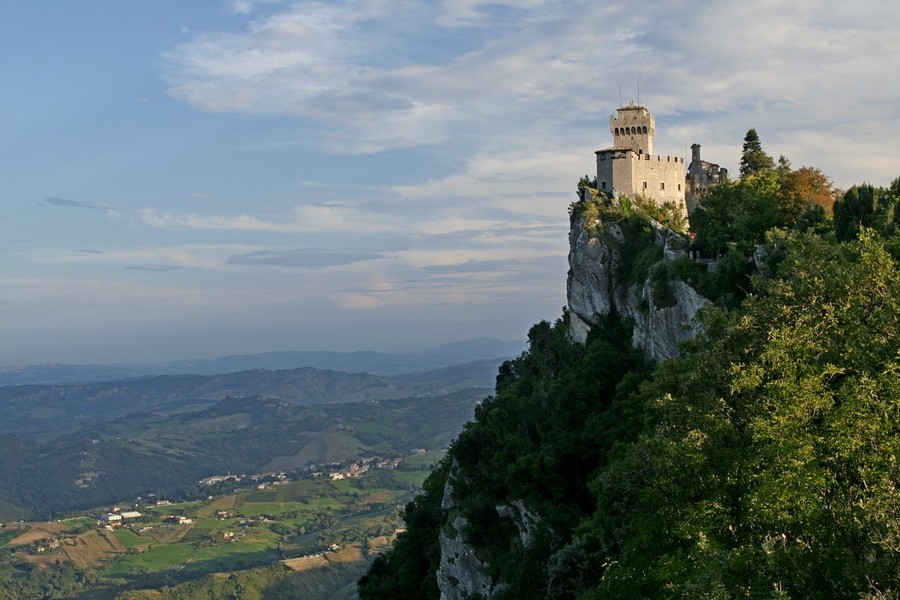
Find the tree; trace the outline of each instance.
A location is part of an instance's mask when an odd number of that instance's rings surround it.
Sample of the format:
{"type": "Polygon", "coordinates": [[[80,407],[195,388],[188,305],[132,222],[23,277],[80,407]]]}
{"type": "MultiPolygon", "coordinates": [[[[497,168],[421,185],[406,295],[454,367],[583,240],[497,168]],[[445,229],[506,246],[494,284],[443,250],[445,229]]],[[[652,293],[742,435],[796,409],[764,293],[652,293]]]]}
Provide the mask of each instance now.
{"type": "Polygon", "coordinates": [[[835,232],[839,240],[848,240],[856,238],[861,228],[875,226],[876,209],[878,202],[879,190],[868,184],[864,184],[860,186],[854,186],[847,190],[841,199],[834,203],[834,222],[835,232]]]}
{"type": "Polygon", "coordinates": [[[805,166],[795,171],[790,171],[784,174],[781,179],[781,186],[778,193],[779,202],[786,217],[795,220],[807,205],[817,205],[822,207],[826,214],[831,215],[835,196],[835,191],[832,183],[820,169],[812,167],[805,166]]]}
{"type": "Polygon", "coordinates": [[[745,136],[742,151],[742,156],[740,164],[740,174],[742,177],[763,171],[768,171],[774,169],[775,165],[774,161],[771,156],[765,153],[756,130],[751,128],[745,136]]]}
{"type": "Polygon", "coordinates": [[[704,318],[702,337],[690,345],[683,357],[662,365],[640,397],[646,431],[595,479],[598,507],[589,527],[582,527],[588,546],[606,549],[601,563],[609,565],[597,589],[585,598],[648,597],[687,598],[835,598],[890,597],[900,588],[900,461],[900,338],[900,268],[871,229],[852,242],[836,245],[816,235],[772,234],[767,244],[787,248],[786,257],[737,311],[710,310],[704,318]]]}
{"type": "Polygon", "coordinates": [[[764,240],[765,232],[774,227],[784,227],[793,223],[786,220],[784,212],[779,210],[777,194],[779,184],[773,171],[769,170],[748,175],[735,182],[728,182],[711,188],[704,197],[701,209],[694,212],[691,217],[691,230],[696,233],[697,243],[710,253],[717,253],[725,250],[729,243],[735,243],[747,250],[764,240]]]}

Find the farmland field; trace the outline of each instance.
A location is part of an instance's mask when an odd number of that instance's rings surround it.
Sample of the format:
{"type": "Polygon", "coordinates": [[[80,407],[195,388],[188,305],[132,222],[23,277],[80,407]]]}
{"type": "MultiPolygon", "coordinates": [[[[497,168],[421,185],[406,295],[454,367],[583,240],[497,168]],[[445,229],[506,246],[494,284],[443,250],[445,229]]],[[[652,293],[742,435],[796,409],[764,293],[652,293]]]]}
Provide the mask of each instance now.
{"type": "Polygon", "coordinates": [[[129,529],[118,528],[114,532],[115,536],[126,549],[146,545],[153,543],[154,539],[144,537],[135,533],[129,529]]]}
{"type": "MultiPolygon", "coordinates": [[[[0,548],[5,548],[9,563],[0,563],[0,569],[10,574],[16,562],[29,564],[32,569],[59,569],[61,560],[100,577],[98,585],[124,593],[131,585],[180,587],[182,581],[188,590],[218,589],[264,581],[270,586],[314,598],[353,598],[355,582],[375,555],[388,546],[395,530],[401,525],[400,510],[415,494],[415,485],[427,476],[426,470],[387,470],[372,468],[368,472],[334,481],[327,475],[278,485],[269,483],[203,501],[140,508],[145,517],[109,531],[99,527],[96,517],[64,522],[38,523],[0,530],[0,548]],[[52,538],[60,541],[58,549],[38,551],[36,545],[52,538]],[[169,522],[175,514],[192,521],[181,524],[169,522]],[[323,589],[331,589],[333,596],[324,595],[323,589]]],[[[151,597],[134,593],[119,597],[136,599],[151,597]]],[[[420,455],[415,455],[417,468],[427,461],[420,455]]],[[[349,470],[349,462],[332,468],[349,470]]],[[[154,590],[154,598],[167,598],[154,590]]]]}
{"type": "Polygon", "coordinates": [[[119,541],[117,537],[106,531],[91,530],[74,538],[73,543],[62,542],[61,547],[67,556],[73,563],[82,568],[98,568],[105,564],[119,554],[126,550],[125,546],[119,541]]]}
{"type": "Polygon", "coordinates": [[[105,577],[125,577],[137,573],[151,573],[176,568],[187,562],[193,555],[195,548],[193,544],[183,543],[175,543],[171,544],[159,544],[149,547],[146,551],[133,554],[122,555],[105,569],[104,573],[105,577]]]}
{"type": "Polygon", "coordinates": [[[25,532],[20,533],[9,542],[13,546],[30,544],[42,540],[48,539],[56,535],[61,534],[69,529],[67,525],[63,523],[41,523],[32,526],[25,532]]]}

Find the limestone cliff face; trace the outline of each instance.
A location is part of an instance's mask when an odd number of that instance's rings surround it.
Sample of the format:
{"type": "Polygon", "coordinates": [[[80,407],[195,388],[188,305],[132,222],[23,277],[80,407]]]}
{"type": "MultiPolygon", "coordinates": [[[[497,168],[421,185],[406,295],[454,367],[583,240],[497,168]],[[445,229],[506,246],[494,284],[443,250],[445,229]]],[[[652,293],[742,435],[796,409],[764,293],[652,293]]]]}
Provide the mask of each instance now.
{"type": "Polygon", "coordinates": [[[487,566],[477,556],[474,550],[464,538],[466,519],[456,513],[456,500],[454,494],[454,485],[459,474],[458,464],[454,463],[445,485],[441,507],[447,514],[446,522],[440,533],[439,540],[441,552],[440,565],[436,574],[438,584],[441,594],[441,600],[462,600],[473,597],[490,598],[493,591],[490,577],[487,572],[487,566]]]}
{"type": "MultiPolygon", "coordinates": [[[[654,222],[652,235],[644,232],[641,239],[646,254],[653,257],[641,267],[623,259],[623,248],[634,248],[625,239],[620,214],[607,223],[595,222],[586,223],[583,216],[573,217],[570,239],[568,290],[568,310],[570,314],[570,337],[575,342],[584,343],[597,316],[614,312],[634,320],[633,343],[642,348],[648,360],[661,361],[677,356],[679,342],[694,335],[691,323],[698,310],[709,302],[688,285],[678,280],[660,279],[660,273],[668,273],[666,264],[684,254],[687,242],[683,237],[654,222]],[[660,288],[664,291],[664,303],[660,302],[660,288]],[[647,268],[647,274],[638,273],[641,268],[647,268]]],[[[455,461],[445,484],[441,508],[445,512],[439,537],[441,560],[436,575],[442,600],[463,600],[467,598],[500,599],[508,589],[508,585],[492,576],[493,571],[467,539],[467,522],[462,513],[465,502],[466,475],[455,461]]],[[[543,522],[540,514],[530,509],[520,498],[504,498],[493,507],[498,519],[507,519],[514,525],[523,548],[531,547],[539,530],[554,536],[553,532],[542,528],[543,522]]],[[[607,207],[601,213],[609,217],[611,208],[607,207]]]]}
{"type": "MultiPolygon", "coordinates": [[[[475,551],[465,538],[466,519],[457,513],[456,499],[454,495],[454,484],[461,475],[458,467],[455,463],[445,485],[441,507],[448,515],[439,537],[441,560],[436,575],[439,588],[441,592],[441,600],[465,600],[473,598],[493,599],[501,595],[509,587],[501,582],[494,582],[488,572],[488,565],[478,558],[475,551]]],[[[534,528],[542,522],[540,516],[529,510],[521,500],[513,500],[508,504],[495,506],[499,518],[510,519],[517,529],[523,546],[528,547],[533,541],[534,528]]]]}
{"type": "MultiPolygon", "coordinates": [[[[710,302],[682,281],[667,282],[674,299],[674,305],[659,306],[654,302],[649,272],[641,285],[625,282],[619,273],[623,258],[619,253],[624,234],[617,223],[586,223],[583,217],[575,217],[569,235],[570,246],[569,259],[570,269],[567,282],[567,303],[571,318],[570,335],[573,341],[584,344],[596,316],[608,314],[614,309],[619,315],[632,318],[634,322],[633,344],[644,349],[646,358],[658,362],[678,356],[678,342],[695,336],[691,324],[698,310],[710,302]]],[[[685,253],[686,241],[683,237],[653,221],[656,237],[656,244],[663,249],[663,260],[669,261],[685,253]]]]}

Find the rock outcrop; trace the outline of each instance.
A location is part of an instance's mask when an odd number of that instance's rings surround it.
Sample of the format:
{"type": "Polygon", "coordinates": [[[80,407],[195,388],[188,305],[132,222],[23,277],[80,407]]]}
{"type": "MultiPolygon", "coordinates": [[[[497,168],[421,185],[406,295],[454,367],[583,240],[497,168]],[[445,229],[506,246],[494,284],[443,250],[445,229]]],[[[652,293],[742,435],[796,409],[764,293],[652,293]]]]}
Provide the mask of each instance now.
{"type": "Polygon", "coordinates": [[[436,573],[437,581],[441,594],[441,600],[463,600],[474,597],[490,598],[494,591],[487,567],[477,556],[474,549],[464,538],[466,519],[455,512],[456,502],[454,495],[454,485],[459,474],[458,464],[454,463],[444,487],[441,509],[447,513],[447,520],[440,533],[439,540],[441,552],[440,565],[436,573]]]}
{"type": "MultiPolygon", "coordinates": [[[[458,465],[454,464],[445,484],[441,507],[447,514],[447,519],[440,533],[439,540],[441,552],[441,562],[436,574],[439,589],[441,593],[441,600],[462,600],[481,597],[489,600],[501,595],[508,586],[492,581],[488,571],[488,565],[479,559],[474,549],[465,538],[466,519],[457,513],[453,487],[460,476],[458,465]]],[[[527,548],[533,541],[535,529],[542,521],[538,514],[528,509],[522,500],[514,500],[507,504],[495,506],[499,518],[509,519],[517,528],[522,545],[527,548]]]]}
{"type": "MultiPolygon", "coordinates": [[[[660,362],[679,355],[678,343],[695,335],[692,322],[698,310],[710,302],[685,283],[678,280],[667,282],[675,301],[661,307],[654,302],[649,272],[641,283],[630,283],[621,276],[623,232],[618,223],[587,222],[583,216],[575,216],[570,231],[569,273],[567,283],[567,302],[571,320],[570,336],[573,341],[583,344],[597,316],[615,311],[621,316],[630,317],[634,323],[633,344],[643,349],[647,359],[660,362]]],[[[654,221],[656,244],[662,248],[662,260],[669,261],[686,254],[687,241],[683,237],[654,221]]]]}

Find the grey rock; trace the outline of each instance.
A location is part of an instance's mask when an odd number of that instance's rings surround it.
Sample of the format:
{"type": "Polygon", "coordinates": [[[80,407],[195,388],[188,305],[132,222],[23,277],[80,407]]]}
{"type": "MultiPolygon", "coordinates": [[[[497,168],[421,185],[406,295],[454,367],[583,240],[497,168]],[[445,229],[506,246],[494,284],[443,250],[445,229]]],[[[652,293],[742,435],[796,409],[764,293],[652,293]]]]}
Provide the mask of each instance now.
{"type": "MultiPolygon", "coordinates": [[[[670,307],[655,307],[650,292],[649,277],[642,284],[630,285],[616,278],[617,267],[621,260],[616,242],[623,239],[622,229],[615,223],[585,223],[583,219],[574,219],[569,236],[570,245],[569,260],[570,269],[567,284],[567,301],[570,318],[569,336],[574,342],[583,344],[598,315],[606,315],[614,310],[620,315],[634,319],[633,345],[643,349],[646,359],[659,362],[678,356],[678,343],[695,336],[694,321],[697,311],[710,302],[681,280],[670,282],[677,303],[670,307]]],[[[663,260],[672,260],[686,253],[687,239],[657,223],[653,222],[656,233],[656,243],[663,248],[663,260]]]]}

